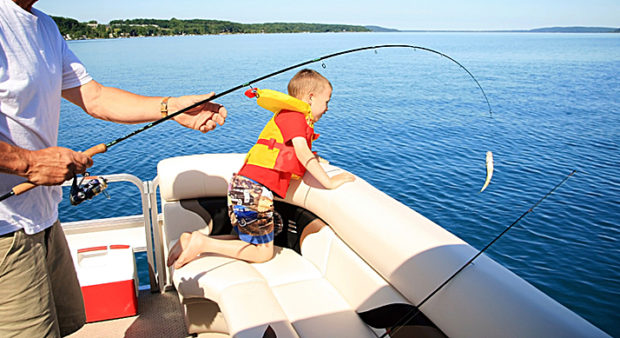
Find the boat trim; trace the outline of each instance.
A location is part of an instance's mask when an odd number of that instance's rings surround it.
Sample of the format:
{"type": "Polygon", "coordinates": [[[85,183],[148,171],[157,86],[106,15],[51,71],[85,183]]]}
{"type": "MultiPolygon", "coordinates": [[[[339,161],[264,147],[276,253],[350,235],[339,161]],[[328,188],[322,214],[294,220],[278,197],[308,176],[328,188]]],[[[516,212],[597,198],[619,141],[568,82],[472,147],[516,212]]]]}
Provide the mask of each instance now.
{"type": "MultiPolygon", "coordinates": [[[[156,270],[163,270],[162,264],[157,264],[154,247],[160,248],[161,240],[159,228],[154,226],[152,219],[158,220],[156,196],[152,181],[142,181],[136,176],[130,174],[122,173],[118,174],[105,175],[106,180],[110,183],[119,182],[129,182],[135,185],[139,189],[141,198],[142,210],[142,215],[138,215],[92,220],[88,220],[64,223],[63,228],[67,235],[79,234],[105,230],[115,230],[127,228],[132,228],[136,225],[144,227],[145,236],[146,250],[143,248],[134,248],[134,251],[146,251],[149,274],[150,288],[152,292],[160,291],[160,282],[161,278],[156,270]],[[153,229],[155,229],[156,235],[153,234],[153,229]]],[[[71,186],[72,181],[66,181],[62,186],[71,186]]],[[[159,254],[163,260],[163,253],[159,254]]]]}

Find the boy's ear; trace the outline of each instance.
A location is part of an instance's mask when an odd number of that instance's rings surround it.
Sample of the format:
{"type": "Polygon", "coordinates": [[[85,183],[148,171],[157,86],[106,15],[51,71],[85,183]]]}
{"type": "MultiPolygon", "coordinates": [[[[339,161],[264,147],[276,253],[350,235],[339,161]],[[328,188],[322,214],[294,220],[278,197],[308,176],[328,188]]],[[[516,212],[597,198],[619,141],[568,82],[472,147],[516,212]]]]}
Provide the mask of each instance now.
{"type": "Polygon", "coordinates": [[[312,100],[313,95],[314,95],[313,93],[309,93],[303,96],[302,101],[307,102],[305,103],[310,103],[312,100]]]}

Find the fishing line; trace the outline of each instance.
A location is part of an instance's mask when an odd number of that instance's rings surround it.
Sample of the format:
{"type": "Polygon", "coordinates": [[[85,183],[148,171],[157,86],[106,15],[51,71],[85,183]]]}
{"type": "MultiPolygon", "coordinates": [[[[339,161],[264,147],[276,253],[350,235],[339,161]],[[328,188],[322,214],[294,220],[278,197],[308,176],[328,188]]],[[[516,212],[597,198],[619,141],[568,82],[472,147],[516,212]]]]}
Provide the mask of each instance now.
{"type": "MultiPolygon", "coordinates": [[[[451,57],[438,51],[428,48],[419,46],[404,44],[386,44],[356,48],[333,53],[293,65],[254,79],[250,81],[231,88],[215,95],[207,99],[200,101],[167,116],[148,124],[126,135],[108,143],[102,143],[88,149],[82,153],[91,157],[96,154],[106,152],[108,148],[174,117],[180,114],[245,87],[290,70],[321,61],[338,56],[368,50],[375,50],[385,48],[411,48],[415,50],[420,50],[436,54],[449,60],[456,64],[466,72],[474,81],[480,90],[485,100],[488,107],[489,114],[492,115],[492,111],[490,103],[484,90],[478,81],[469,70],[460,63],[451,57]]],[[[0,196],[0,201],[15,195],[18,195],[31,189],[38,185],[28,181],[15,186],[10,192],[0,196]]],[[[324,62],[321,62],[322,68],[326,67],[324,62]]]]}
{"type": "Polygon", "coordinates": [[[417,316],[421,312],[420,307],[424,304],[469,265],[492,245],[515,225],[521,221],[526,215],[530,213],[543,201],[552,194],[574,174],[576,173],[576,170],[572,170],[561,182],[556,185],[532,206],[507,227],[497,236],[475,255],[463,265],[454,273],[418,304],[415,308],[411,310],[400,319],[396,324],[394,330],[388,330],[378,338],[382,338],[389,334],[392,335],[398,331],[417,316]]]}

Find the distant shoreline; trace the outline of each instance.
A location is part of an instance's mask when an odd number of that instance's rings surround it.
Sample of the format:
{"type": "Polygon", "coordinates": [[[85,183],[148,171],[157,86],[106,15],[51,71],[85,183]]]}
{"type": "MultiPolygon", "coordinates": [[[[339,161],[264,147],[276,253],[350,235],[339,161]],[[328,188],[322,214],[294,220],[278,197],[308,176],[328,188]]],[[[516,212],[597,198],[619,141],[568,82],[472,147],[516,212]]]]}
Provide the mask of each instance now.
{"type": "Polygon", "coordinates": [[[602,27],[550,27],[527,30],[401,30],[369,25],[365,26],[355,25],[307,23],[286,23],[282,22],[250,24],[244,24],[227,21],[199,19],[181,20],[173,18],[168,20],[160,19],[141,19],[113,20],[106,24],[100,24],[96,21],[92,20],[88,22],[79,22],[75,19],[53,16],[62,36],[67,40],[106,39],[115,38],[163,36],[241,34],[272,33],[321,33],[330,32],[334,33],[349,32],[407,32],[440,33],[446,32],[457,33],[620,33],[620,28],[602,27]]]}
{"type": "Polygon", "coordinates": [[[57,25],[62,36],[67,40],[100,39],[134,37],[193,35],[249,34],[254,33],[304,33],[309,32],[313,33],[326,32],[370,32],[371,30],[363,26],[330,24],[300,23],[285,23],[281,22],[252,24],[244,24],[227,21],[199,19],[181,20],[174,18],[168,20],[156,19],[143,19],[113,20],[106,24],[100,24],[94,20],[84,23],[71,18],[59,17],[52,16],[57,25]]]}
{"type": "Polygon", "coordinates": [[[364,26],[375,32],[445,32],[468,33],[620,33],[620,28],[610,27],[589,27],[581,26],[559,27],[546,27],[533,29],[497,30],[421,30],[402,30],[386,28],[378,26],[364,26]]]}

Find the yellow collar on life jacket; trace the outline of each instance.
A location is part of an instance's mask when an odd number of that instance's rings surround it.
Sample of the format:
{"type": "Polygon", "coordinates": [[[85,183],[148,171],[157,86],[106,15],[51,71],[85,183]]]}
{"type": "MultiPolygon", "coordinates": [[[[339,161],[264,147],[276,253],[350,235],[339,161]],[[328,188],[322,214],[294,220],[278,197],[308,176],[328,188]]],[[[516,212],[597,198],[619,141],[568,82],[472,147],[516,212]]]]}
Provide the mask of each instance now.
{"type": "Polygon", "coordinates": [[[262,107],[276,114],[283,110],[289,110],[303,113],[309,126],[313,128],[314,120],[310,105],[303,101],[289,95],[276,91],[268,89],[255,89],[255,93],[257,98],[257,104],[262,107]]]}

